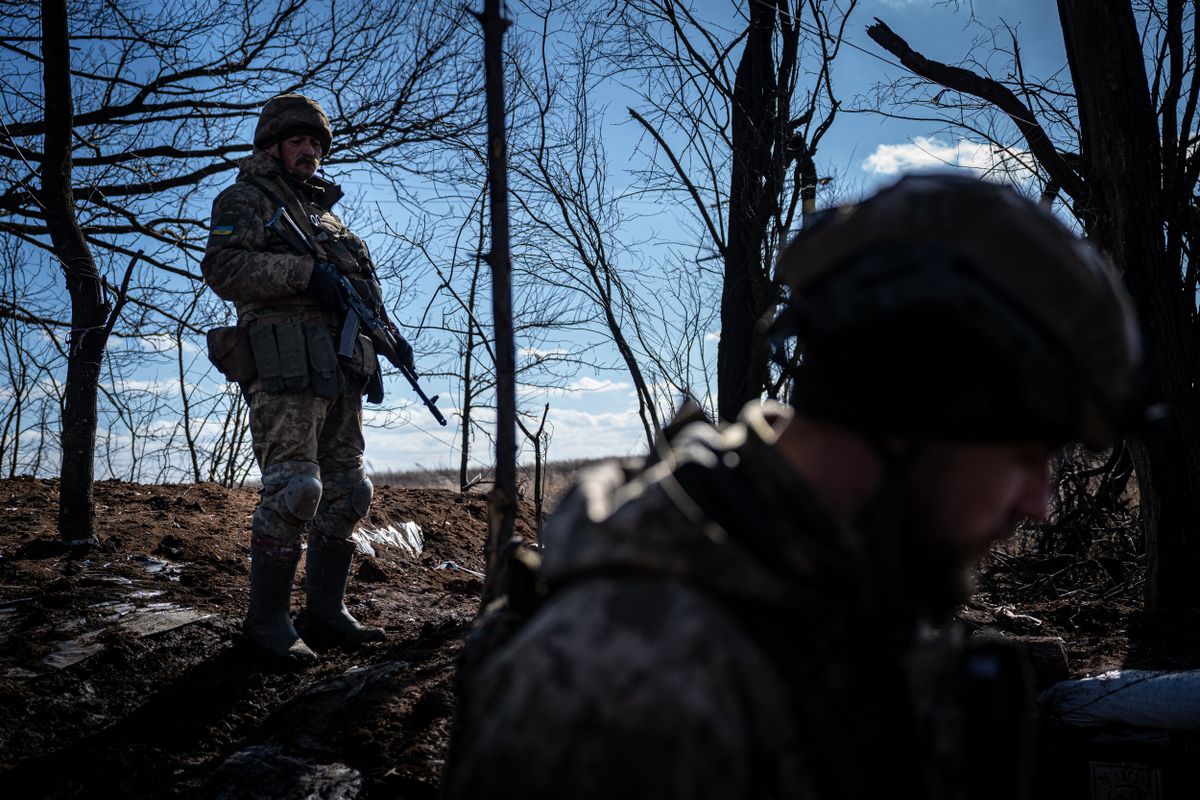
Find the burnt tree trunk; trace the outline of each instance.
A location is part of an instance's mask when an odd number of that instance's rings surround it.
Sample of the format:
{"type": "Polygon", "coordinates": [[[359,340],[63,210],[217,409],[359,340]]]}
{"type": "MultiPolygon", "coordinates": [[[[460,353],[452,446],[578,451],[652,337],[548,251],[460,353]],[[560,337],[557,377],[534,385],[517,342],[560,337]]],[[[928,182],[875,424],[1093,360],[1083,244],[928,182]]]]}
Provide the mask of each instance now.
{"type": "Polygon", "coordinates": [[[61,264],[71,304],[71,329],[68,340],[67,373],[62,411],[61,434],[62,458],[58,531],[65,541],[94,540],[95,525],[93,497],[94,455],[97,421],[97,393],[101,364],[108,333],[106,326],[111,308],[106,300],[101,278],[77,220],[72,185],[72,148],[73,110],[66,0],[42,0],[42,29],[43,79],[45,98],[45,138],[40,199],[55,252],[61,264]]]}
{"type": "Polygon", "coordinates": [[[489,538],[487,548],[487,568],[480,608],[507,592],[507,576],[501,574],[501,552],[512,538],[518,511],[516,489],[516,420],[514,327],[512,314],[511,265],[509,232],[506,131],[502,42],[504,31],[512,23],[501,15],[500,0],[485,0],[485,11],[479,18],[484,30],[484,48],[488,141],[488,165],[491,247],[486,259],[492,269],[492,287],[497,413],[495,483],[489,497],[489,538]]]}
{"type": "Polygon", "coordinates": [[[760,396],[768,377],[766,354],[756,341],[756,322],[768,308],[771,296],[769,272],[764,262],[764,244],[772,211],[777,206],[778,166],[776,160],[785,120],[780,119],[777,101],[779,96],[773,46],[778,11],[773,3],[753,2],[749,4],[750,22],[744,51],[735,76],[732,107],[732,151],[729,200],[729,216],[721,308],[721,336],[718,346],[718,414],[725,420],[734,420],[745,403],[760,396]]]}
{"type": "Polygon", "coordinates": [[[1200,408],[1195,386],[1194,301],[1186,291],[1179,261],[1168,256],[1164,241],[1164,222],[1178,198],[1163,196],[1164,161],[1135,18],[1129,3],[1096,3],[1083,0],[1059,0],[1058,4],[1079,110],[1081,134],[1081,172],[1088,191],[1076,200],[1089,234],[1114,258],[1133,294],[1146,336],[1156,395],[1168,406],[1168,429],[1146,437],[1134,447],[1149,557],[1148,603],[1152,608],[1200,607],[1200,538],[1190,530],[1200,521],[1200,408]]]}

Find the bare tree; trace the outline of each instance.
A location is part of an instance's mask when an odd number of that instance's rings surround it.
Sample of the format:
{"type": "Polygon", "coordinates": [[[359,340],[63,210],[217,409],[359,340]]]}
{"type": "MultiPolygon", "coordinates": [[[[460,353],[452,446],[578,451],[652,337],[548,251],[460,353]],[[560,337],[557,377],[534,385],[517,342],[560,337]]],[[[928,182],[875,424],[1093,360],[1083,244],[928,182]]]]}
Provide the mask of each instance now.
{"type": "Polygon", "coordinates": [[[631,257],[633,248],[620,242],[622,219],[619,199],[608,183],[608,156],[599,130],[603,118],[591,108],[589,98],[596,89],[599,28],[563,9],[545,7],[540,10],[540,47],[530,48],[535,57],[517,60],[517,95],[531,110],[531,117],[523,127],[525,147],[513,158],[513,170],[519,177],[513,193],[532,230],[527,254],[536,262],[533,269],[543,280],[582,297],[581,322],[611,340],[632,383],[648,449],[661,429],[659,398],[641,365],[655,356],[638,346],[645,341],[642,321],[649,304],[638,300],[617,263],[620,256],[631,257]],[[568,18],[576,36],[568,44],[568,58],[552,48],[550,26],[555,14],[568,18]]]}
{"type": "Polygon", "coordinates": [[[631,0],[621,6],[610,26],[609,60],[615,71],[640,75],[640,108],[630,108],[630,115],[646,132],[663,165],[650,168],[645,177],[649,190],[686,197],[705,234],[703,248],[723,263],[717,372],[718,408],[721,417],[732,420],[746,401],[759,397],[770,385],[767,353],[755,324],[779,301],[769,273],[774,254],[801,214],[814,209],[818,184],[814,157],[840,106],[833,87],[832,70],[855,0],[753,0],[738,8],[742,26],[730,33],[702,20],[690,3],[679,0],[631,0]]]}
{"type": "Polygon", "coordinates": [[[96,428],[96,398],[101,362],[110,326],[108,320],[114,308],[103,290],[101,279],[76,216],[71,143],[74,126],[66,0],[43,0],[41,17],[44,99],[44,151],[40,159],[42,187],[36,202],[43,211],[45,224],[63,271],[71,303],[71,324],[61,439],[62,461],[58,531],[67,542],[94,542],[93,468],[96,428]]]}
{"type": "MultiPolygon", "coordinates": [[[[64,326],[71,333],[56,371],[66,366],[60,446],[64,462],[62,535],[73,538],[91,535],[90,490],[104,334],[193,340],[226,311],[204,292],[196,266],[203,248],[209,198],[250,150],[250,130],[261,103],[272,94],[298,90],[317,96],[330,112],[337,147],[329,161],[343,175],[374,175],[404,204],[418,205],[409,179],[441,170],[445,148],[478,124],[478,109],[471,101],[479,82],[475,69],[458,58],[470,35],[462,24],[463,9],[430,0],[366,1],[346,5],[298,0],[257,0],[232,7],[214,0],[185,4],[83,2],[72,6],[69,21],[63,4],[47,3],[40,17],[23,4],[5,1],[0,76],[0,231],[27,250],[17,269],[38,271],[51,253],[62,265],[70,298],[70,317],[45,285],[35,297],[4,304],[0,312],[30,329],[64,326]],[[139,249],[146,255],[125,281],[120,270],[139,249]],[[114,328],[111,307],[128,301],[127,316],[114,328]]],[[[190,476],[202,471],[195,415],[189,412],[187,430],[164,438],[188,459],[190,476]]],[[[229,445],[244,427],[237,422],[210,452],[234,459],[211,472],[231,479],[245,461],[229,445]]],[[[130,417],[119,406],[126,394],[111,386],[98,412],[130,417]]],[[[236,394],[221,390],[205,395],[242,413],[236,394]]]]}
{"type": "Polygon", "coordinates": [[[984,114],[1001,113],[1025,143],[1047,201],[1062,195],[1088,235],[1109,253],[1126,278],[1146,331],[1153,370],[1150,389],[1168,408],[1169,424],[1139,437],[1133,449],[1143,504],[1142,516],[1150,559],[1149,606],[1200,608],[1200,589],[1194,578],[1200,568],[1200,539],[1191,531],[1200,515],[1200,362],[1195,358],[1200,341],[1200,316],[1197,312],[1198,270],[1193,250],[1199,242],[1197,184],[1200,173],[1200,153],[1196,146],[1197,107],[1200,102],[1200,68],[1196,48],[1196,6],[1181,0],[1093,3],[1061,0],[1057,4],[1072,82],[1059,91],[1025,77],[1014,34],[1012,70],[1001,78],[926,58],[880,20],[868,30],[869,35],[930,87],[918,100],[925,108],[944,107],[976,130],[989,128],[984,114]]]}

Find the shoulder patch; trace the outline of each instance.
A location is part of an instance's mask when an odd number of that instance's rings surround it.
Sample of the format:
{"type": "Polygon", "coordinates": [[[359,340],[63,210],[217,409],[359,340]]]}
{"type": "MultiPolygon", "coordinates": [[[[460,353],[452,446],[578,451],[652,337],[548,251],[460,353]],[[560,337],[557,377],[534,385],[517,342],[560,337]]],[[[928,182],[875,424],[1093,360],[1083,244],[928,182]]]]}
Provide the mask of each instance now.
{"type": "Polygon", "coordinates": [[[228,236],[233,234],[236,228],[238,217],[235,213],[226,212],[221,214],[218,218],[213,221],[210,230],[210,234],[214,236],[228,236]]]}

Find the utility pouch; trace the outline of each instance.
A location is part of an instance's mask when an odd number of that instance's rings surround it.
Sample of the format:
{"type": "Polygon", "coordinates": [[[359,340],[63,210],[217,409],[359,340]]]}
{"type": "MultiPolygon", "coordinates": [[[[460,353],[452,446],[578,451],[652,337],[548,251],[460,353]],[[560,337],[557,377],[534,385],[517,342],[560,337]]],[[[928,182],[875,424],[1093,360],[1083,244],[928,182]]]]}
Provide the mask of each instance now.
{"type": "Polygon", "coordinates": [[[275,335],[278,347],[281,376],[285,391],[299,391],[309,386],[309,367],[304,327],[298,322],[287,321],[275,324],[275,335]]]}
{"type": "Polygon", "coordinates": [[[381,373],[378,369],[368,377],[364,386],[363,393],[365,395],[367,402],[375,404],[381,403],[384,398],[384,390],[381,373]]]}
{"type": "Polygon", "coordinates": [[[258,375],[249,337],[245,328],[237,326],[226,326],[209,330],[206,335],[208,354],[210,360],[229,381],[241,383],[250,383],[258,375]]]}
{"type": "Polygon", "coordinates": [[[379,372],[376,348],[369,336],[361,333],[357,337],[357,342],[351,359],[347,364],[348,370],[352,373],[367,377],[379,372]]]}
{"type": "Polygon", "coordinates": [[[323,326],[311,325],[304,328],[313,390],[318,397],[333,399],[339,396],[344,388],[344,378],[340,369],[332,338],[327,329],[323,326]]]}
{"type": "Polygon", "coordinates": [[[248,336],[258,374],[259,384],[262,390],[269,393],[278,393],[284,391],[284,383],[282,377],[279,350],[276,343],[275,325],[260,324],[249,328],[248,336]]]}
{"type": "Polygon", "coordinates": [[[366,378],[363,388],[363,393],[366,397],[367,402],[377,404],[383,401],[384,395],[384,390],[381,371],[379,367],[377,352],[374,344],[368,335],[359,334],[353,357],[347,366],[351,373],[366,378]]]}

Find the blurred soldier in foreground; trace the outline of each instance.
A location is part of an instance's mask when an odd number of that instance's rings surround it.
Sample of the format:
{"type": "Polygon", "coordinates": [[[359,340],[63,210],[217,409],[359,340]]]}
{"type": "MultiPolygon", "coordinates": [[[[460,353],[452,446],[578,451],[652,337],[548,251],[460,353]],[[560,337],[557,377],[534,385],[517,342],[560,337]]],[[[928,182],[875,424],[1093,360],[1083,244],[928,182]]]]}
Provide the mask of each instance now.
{"type": "Polygon", "coordinates": [[[795,383],[792,406],[750,404],[737,424],[718,429],[700,421],[684,427],[653,463],[634,471],[612,464],[595,469],[570,494],[544,533],[543,599],[507,633],[482,657],[465,651],[457,731],[444,787],[448,798],[737,798],[1020,797],[1028,768],[1030,681],[1022,655],[992,638],[964,638],[954,626],[932,633],[968,595],[970,567],[1022,520],[1045,517],[1051,452],[1070,440],[1103,448],[1131,413],[1141,350],[1128,298],[1102,258],[1048,214],[1007,188],[956,176],[907,177],[861,204],[829,210],[782,251],[776,271],[790,298],[769,334],[795,383]],[[804,359],[787,358],[793,340],[804,359]]]}
{"type": "MultiPolygon", "coordinates": [[[[297,663],[315,662],[315,654],[298,635],[289,613],[291,589],[301,551],[301,531],[307,528],[306,619],[322,637],[348,643],[383,640],[383,629],[363,626],[345,608],[343,597],[354,549],[351,535],[356,523],[367,514],[374,489],[363,468],[362,394],[377,403],[383,395],[375,349],[364,334],[347,343],[351,357],[340,360],[333,344],[347,312],[337,284],[327,274],[330,263],[380,315],[383,296],[366,246],[331,211],[343,191],[315,174],[329,151],[333,135],[325,113],[315,101],[293,93],[272,98],[262,109],[254,135],[254,152],[242,162],[237,181],[216,198],[202,271],[209,287],[237,307],[239,326],[209,332],[210,357],[230,380],[239,381],[248,400],[254,452],[262,473],[260,500],[252,519],[250,608],[243,627],[248,640],[259,648],[297,663]]],[[[406,358],[411,366],[412,350],[404,344],[406,358]]]]}

